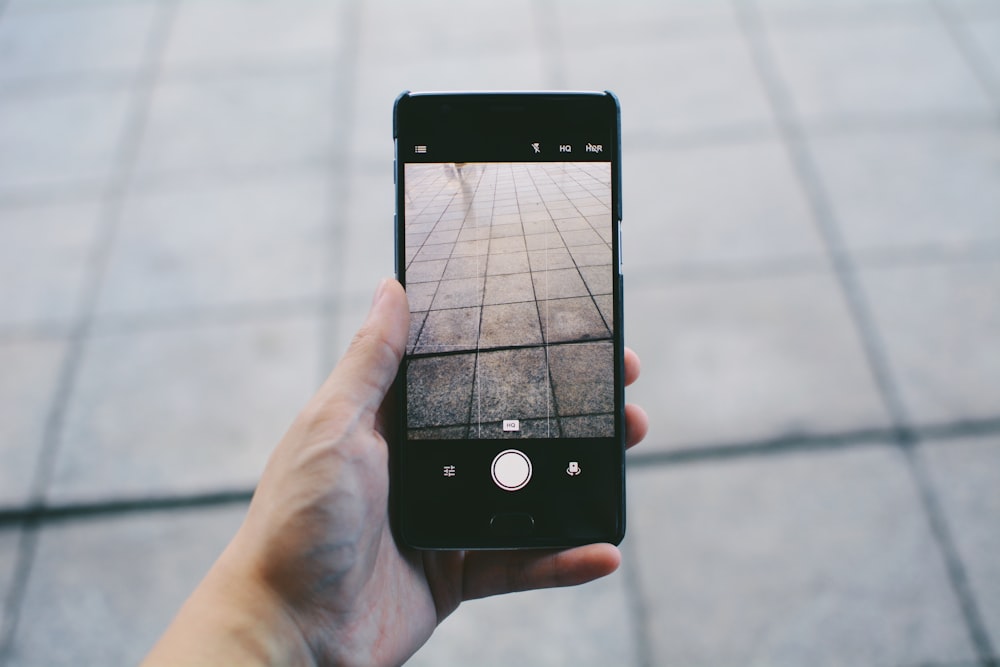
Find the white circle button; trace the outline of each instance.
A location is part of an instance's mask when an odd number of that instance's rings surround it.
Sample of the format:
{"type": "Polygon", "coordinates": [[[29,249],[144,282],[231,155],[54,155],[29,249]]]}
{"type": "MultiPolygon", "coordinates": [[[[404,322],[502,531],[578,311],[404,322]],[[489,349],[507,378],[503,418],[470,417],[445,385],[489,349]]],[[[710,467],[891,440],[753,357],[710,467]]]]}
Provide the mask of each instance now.
{"type": "Polygon", "coordinates": [[[492,479],[500,488],[509,491],[515,491],[524,487],[530,480],[532,472],[531,462],[523,452],[513,449],[509,449],[499,453],[494,459],[491,468],[492,479]]]}

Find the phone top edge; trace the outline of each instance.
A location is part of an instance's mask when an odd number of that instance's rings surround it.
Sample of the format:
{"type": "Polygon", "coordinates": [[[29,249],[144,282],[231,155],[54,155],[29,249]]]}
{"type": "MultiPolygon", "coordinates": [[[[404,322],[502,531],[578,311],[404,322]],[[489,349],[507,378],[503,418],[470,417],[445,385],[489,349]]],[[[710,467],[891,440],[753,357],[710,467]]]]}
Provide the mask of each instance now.
{"type": "Polygon", "coordinates": [[[392,135],[394,139],[398,138],[398,111],[400,103],[407,98],[411,96],[411,92],[408,90],[403,90],[396,98],[393,104],[393,122],[392,135]]]}
{"type": "Polygon", "coordinates": [[[496,90],[482,89],[480,90],[450,90],[404,91],[397,97],[397,101],[403,97],[446,96],[467,95],[471,96],[490,95],[582,95],[602,97],[610,95],[617,100],[617,96],[609,90],[600,91],[596,90],[564,90],[546,89],[532,90],[524,89],[496,90]]]}

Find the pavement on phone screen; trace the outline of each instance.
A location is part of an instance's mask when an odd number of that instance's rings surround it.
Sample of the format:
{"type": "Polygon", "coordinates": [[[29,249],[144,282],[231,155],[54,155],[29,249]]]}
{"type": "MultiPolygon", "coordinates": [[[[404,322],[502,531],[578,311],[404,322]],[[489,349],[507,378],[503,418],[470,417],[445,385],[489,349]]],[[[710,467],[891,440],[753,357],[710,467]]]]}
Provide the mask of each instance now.
{"type": "MultiPolygon", "coordinates": [[[[235,530],[265,459],[294,415],[335,362],[366,311],[376,282],[393,271],[391,102],[404,89],[612,89],[623,104],[625,339],[643,358],[642,378],[626,395],[650,412],[652,431],[628,459],[629,522],[621,571],[593,585],[471,602],[446,620],[412,665],[848,665],[966,667],[1000,661],[1000,222],[1000,4],[992,0],[692,0],[619,2],[548,0],[472,3],[335,0],[0,0],[0,666],[136,663],[235,530]]],[[[576,271],[598,313],[601,295],[576,271]]]]}

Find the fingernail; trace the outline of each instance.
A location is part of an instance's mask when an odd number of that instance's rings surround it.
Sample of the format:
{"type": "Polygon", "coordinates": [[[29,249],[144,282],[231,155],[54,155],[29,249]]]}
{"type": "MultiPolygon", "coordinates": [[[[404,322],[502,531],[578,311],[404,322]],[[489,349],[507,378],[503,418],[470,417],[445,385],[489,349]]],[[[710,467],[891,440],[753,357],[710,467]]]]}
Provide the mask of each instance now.
{"type": "Polygon", "coordinates": [[[379,283],[374,294],[372,302],[372,309],[380,301],[386,290],[390,278],[383,278],[379,283]]]}

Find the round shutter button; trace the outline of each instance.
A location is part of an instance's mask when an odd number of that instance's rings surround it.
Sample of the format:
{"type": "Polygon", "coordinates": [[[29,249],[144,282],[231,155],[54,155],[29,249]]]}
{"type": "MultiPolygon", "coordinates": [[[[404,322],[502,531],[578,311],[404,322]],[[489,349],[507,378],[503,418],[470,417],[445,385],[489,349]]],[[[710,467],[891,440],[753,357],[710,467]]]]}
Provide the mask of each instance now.
{"type": "Polygon", "coordinates": [[[515,491],[524,487],[531,480],[532,468],[529,458],[521,451],[514,449],[509,449],[499,453],[494,459],[491,468],[492,479],[500,488],[509,491],[515,491]]]}

